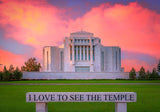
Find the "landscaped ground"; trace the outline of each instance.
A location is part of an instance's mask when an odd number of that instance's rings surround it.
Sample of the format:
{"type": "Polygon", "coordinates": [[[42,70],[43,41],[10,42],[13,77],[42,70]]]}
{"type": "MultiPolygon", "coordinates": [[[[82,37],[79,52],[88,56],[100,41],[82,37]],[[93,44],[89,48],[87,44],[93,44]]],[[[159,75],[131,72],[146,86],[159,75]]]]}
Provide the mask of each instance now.
{"type": "MultiPolygon", "coordinates": [[[[26,103],[25,98],[26,100],[26,93],[29,92],[136,92],[137,94],[137,102],[135,103],[129,103],[127,104],[128,110],[127,112],[160,112],[160,107],[159,109],[160,101],[160,85],[0,85],[0,112],[35,112],[35,103],[26,103]]],[[[85,103],[48,103],[48,106],[49,112],[114,112],[115,110],[115,103],[102,103],[104,102],[98,103],[94,102],[94,103],[87,102],[85,103]]],[[[111,81],[102,80],[102,83],[104,81],[112,83],[116,83],[116,82],[120,83],[122,81],[111,81]]],[[[44,83],[50,82],[48,83],[54,83],[54,81],[48,81],[44,83]]],[[[35,81],[30,81],[31,84],[35,81]]],[[[40,81],[36,81],[37,83],[42,82],[40,81]]],[[[138,83],[139,83],[144,81],[138,81],[138,83]]],[[[127,81],[128,84],[131,81],[127,81]]],[[[65,79],[63,83],[66,82],[65,79]]],[[[72,81],[70,81],[74,83],[76,82],[72,81]]],[[[93,81],[94,83],[98,81],[93,81]]],[[[23,82],[26,83],[26,81],[23,82]]]]}

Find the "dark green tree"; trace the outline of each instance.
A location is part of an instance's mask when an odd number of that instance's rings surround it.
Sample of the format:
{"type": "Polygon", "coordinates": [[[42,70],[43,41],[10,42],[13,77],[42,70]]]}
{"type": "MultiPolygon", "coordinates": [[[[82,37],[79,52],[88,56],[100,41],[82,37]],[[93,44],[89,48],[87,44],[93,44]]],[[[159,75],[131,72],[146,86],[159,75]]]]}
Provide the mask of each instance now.
{"type": "Polygon", "coordinates": [[[146,75],[144,67],[142,66],[140,69],[139,73],[139,77],[137,78],[141,79],[145,79],[145,75],[146,75]]]}
{"type": "Polygon", "coordinates": [[[15,80],[20,80],[23,74],[22,73],[17,66],[15,70],[13,65],[10,65],[9,69],[6,68],[6,66],[4,66],[3,72],[0,72],[0,80],[6,80],[4,81],[15,80]]]}
{"type": "Polygon", "coordinates": [[[14,71],[14,66],[11,64],[9,68],[9,71],[12,72],[14,71]]]}
{"type": "Polygon", "coordinates": [[[158,79],[159,77],[158,73],[156,72],[156,68],[153,68],[152,72],[150,76],[151,79],[158,79]]]}
{"type": "Polygon", "coordinates": [[[0,80],[2,80],[2,77],[3,73],[4,72],[0,71],[0,80]]]}
{"type": "Polygon", "coordinates": [[[145,76],[145,78],[147,81],[150,77],[151,74],[148,69],[145,76]]]}
{"type": "Polygon", "coordinates": [[[157,66],[157,71],[160,72],[160,59],[159,62],[157,66]]]}
{"type": "Polygon", "coordinates": [[[8,81],[10,78],[10,73],[7,69],[6,66],[4,66],[2,78],[4,79],[2,80],[8,81]]]}
{"type": "Polygon", "coordinates": [[[14,66],[11,64],[9,68],[10,78],[10,80],[15,79],[15,76],[13,72],[14,72],[14,66]]]}
{"type": "Polygon", "coordinates": [[[136,77],[136,72],[134,68],[133,67],[129,73],[129,77],[130,79],[134,79],[135,81],[136,77]]]}
{"type": "Polygon", "coordinates": [[[17,66],[13,73],[16,80],[20,80],[23,74],[22,73],[19,69],[17,66]]]}
{"type": "Polygon", "coordinates": [[[3,72],[8,71],[6,67],[7,66],[4,66],[3,71],[3,72]]]}
{"type": "Polygon", "coordinates": [[[25,65],[21,67],[21,70],[24,71],[40,71],[41,66],[40,63],[39,64],[36,60],[36,58],[30,58],[26,61],[28,62],[25,62],[25,65]]]}

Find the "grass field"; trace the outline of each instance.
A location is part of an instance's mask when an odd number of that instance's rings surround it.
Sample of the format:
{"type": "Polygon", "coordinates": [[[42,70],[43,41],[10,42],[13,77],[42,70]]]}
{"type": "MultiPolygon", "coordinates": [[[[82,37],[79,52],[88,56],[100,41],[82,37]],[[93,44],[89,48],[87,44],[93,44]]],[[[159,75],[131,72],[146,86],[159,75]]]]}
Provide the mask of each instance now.
{"type": "Polygon", "coordinates": [[[160,80],[107,80],[101,79],[103,80],[100,79],[98,80],[27,80],[23,81],[25,80],[17,81],[0,81],[0,83],[160,83],[160,80]]]}
{"type": "MultiPolygon", "coordinates": [[[[0,112],[35,112],[35,103],[26,103],[25,99],[27,91],[28,92],[136,92],[137,94],[137,102],[133,103],[127,103],[128,111],[126,112],[160,112],[160,85],[17,85],[19,86],[13,85],[0,85],[0,112]]],[[[115,112],[115,103],[91,102],[86,102],[84,103],[48,103],[48,108],[49,112],[115,112]]]]}

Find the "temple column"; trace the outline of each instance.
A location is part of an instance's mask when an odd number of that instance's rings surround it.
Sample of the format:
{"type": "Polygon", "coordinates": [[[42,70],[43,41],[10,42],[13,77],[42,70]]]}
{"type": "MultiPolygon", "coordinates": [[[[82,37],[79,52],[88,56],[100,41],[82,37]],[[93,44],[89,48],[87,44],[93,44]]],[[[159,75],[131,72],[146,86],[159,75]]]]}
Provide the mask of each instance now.
{"type": "Polygon", "coordinates": [[[73,37],[72,44],[72,72],[75,72],[75,56],[74,47],[75,47],[74,43],[74,39],[73,37]]]}
{"type": "Polygon", "coordinates": [[[89,60],[88,57],[88,45],[87,48],[87,62],[89,60]]]}
{"type": "Polygon", "coordinates": [[[94,72],[93,67],[93,48],[92,39],[90,37],[90,72],[94,72]]]}
{"type": "Polygon", "coordinates": [[[91,42],[90,47],[90,63],[93,64],[93,46],[91,42]]]}
{"type": "MultiPolygon", "coordinates": [[[[74,62],[75,60],[74,60],[74,41],[73,41],[73,43],[72,43],[72,64],[74,64],[74,62]]],[[[73,39],[74,40],[74,39],[73,39]]]]}
{"type": "Polygon", "coordinates": [[[85,60],[85,46],[83,46],[83,60],[85,60]]]}
{"type": "Polygon", "coordinates": [[[78,60],[78,46],[76,46],[76,60],[78,60]]]}
{"type": "Polygon", "coordinates": [[[80,61],[81,59],[81,46],[79,46],[80,54],[80,61]]]}

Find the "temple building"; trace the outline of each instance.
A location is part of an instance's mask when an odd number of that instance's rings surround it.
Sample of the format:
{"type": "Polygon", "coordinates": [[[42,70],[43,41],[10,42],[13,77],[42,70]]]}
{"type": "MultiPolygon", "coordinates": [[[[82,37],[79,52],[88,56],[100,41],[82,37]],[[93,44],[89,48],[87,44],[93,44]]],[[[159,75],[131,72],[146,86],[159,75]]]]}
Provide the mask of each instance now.
{"type": "Polygon", "coordinates": [[[83,31],[79,31],[77,32],[71,33],[69,37],[65,37],[64,42],[64,48],[61,48],[57,46],[45,46],[43,49],[43,71],[46,72],[122,72],[124,71],[122,67],[121,69],[121,48],[116,46],[105,46],[101,45],[101,39],[97,37],[94,37],[94,34],[89,32],[83,31]]]}

